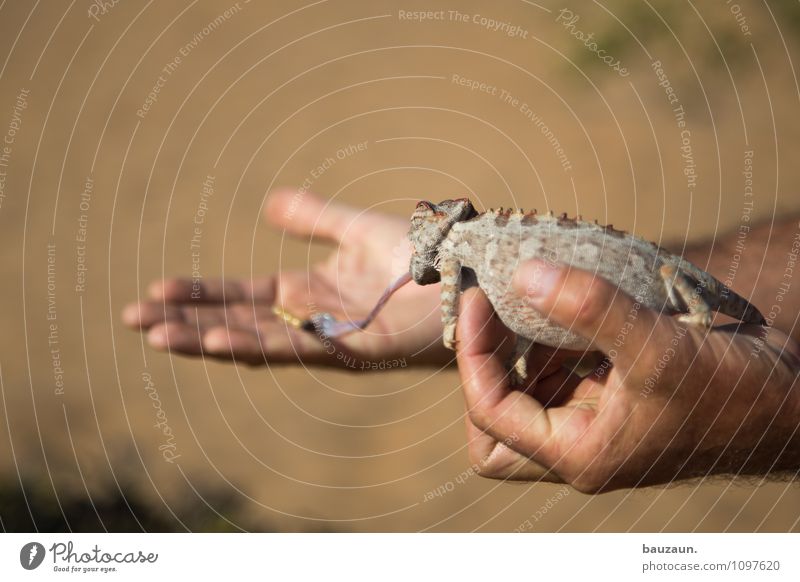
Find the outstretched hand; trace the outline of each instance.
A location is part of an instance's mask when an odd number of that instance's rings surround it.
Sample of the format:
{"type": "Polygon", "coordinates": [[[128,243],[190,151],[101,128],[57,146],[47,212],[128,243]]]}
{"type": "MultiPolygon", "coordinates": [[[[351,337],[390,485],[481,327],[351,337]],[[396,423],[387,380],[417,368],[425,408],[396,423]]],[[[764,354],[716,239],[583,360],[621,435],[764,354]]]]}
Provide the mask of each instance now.
{"type": "Polygon", "coordinates": [[[293,327],[272,312],[275,305],[301,319],[326,311],[340,318],[360,319],[370,310],[386,286],[400,273],[392,272],[409,264],[410,248],[405,244],[408,220],[376,211],[363,211],[343,204],[329,202],[309,193],[278,191],[270,195],[265,206],[265,218],[268,223],[293,235],[337,246],[326,260],[315,265],[268,275],[255,280],[206,279],[201,282],[198,294],[190,278],[172,278],[151,283],[146,301],[127,305],[122,318],[129,327],[146,331],[149,344],[155,348],[185,355],[199,355],[254,364],[289,363],[354,367],[383,360],[411,357],[416,364],[444,364],[452,357],[442,346],[438,286],[409,285],[399,291],[366,331],[351,334],[333,341],[293,327]]]}
{"type": "Polygon", "coordinates": [[[585,271],[530,261],[518,270],[514,283],[516,291],[552,321],[589,339],[593,348],[602,351],[607,359],[584,379],[561,365],[570,354],[535,345],[528,364],[529,383],[521,389],[511,389],[505,365],[513,336],[494,315],[491,305],[479,289],[470,289],[463,295],[458,329],[458,362],[468,409],[467,420],[470,458],[484,476],[502,479],[564,481],[585,492],[667,483],[673,480],[721,473],[763,475],[774,471],[800,471],[800,347],[780,331],[752,325],[728,325],[707,330],[686,325],[639,304],[611,284],[585,271]]]}

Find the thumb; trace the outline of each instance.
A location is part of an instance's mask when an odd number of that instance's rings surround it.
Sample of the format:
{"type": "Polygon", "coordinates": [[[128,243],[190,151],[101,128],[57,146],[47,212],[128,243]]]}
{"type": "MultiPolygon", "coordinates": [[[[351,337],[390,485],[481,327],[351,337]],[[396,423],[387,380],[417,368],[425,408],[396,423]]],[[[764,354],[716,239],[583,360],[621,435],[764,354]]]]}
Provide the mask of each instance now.
{"type": "Polygon", "coordinates": [[[269,194],[264,207],[264,215],[268,222],[284,229],[291,234],[302,237],[319,238],[333,242],[340,242],[343,235],[362,211],[348,205],[323,198],[313,193],[290,189],[280,189],[269,194]]]}
{"type": "Polygon", "coordinates": [[[617,363],[627,367],[633,365],[640,350],[651,338],[660,322],[656,312],[636,301],[615,285],[595,273],[563,265],[536,260],[521,264],[514,277],[514,287],[528,305],[554,323],[587,339],[594,349],[600,350],[617,363]]]}

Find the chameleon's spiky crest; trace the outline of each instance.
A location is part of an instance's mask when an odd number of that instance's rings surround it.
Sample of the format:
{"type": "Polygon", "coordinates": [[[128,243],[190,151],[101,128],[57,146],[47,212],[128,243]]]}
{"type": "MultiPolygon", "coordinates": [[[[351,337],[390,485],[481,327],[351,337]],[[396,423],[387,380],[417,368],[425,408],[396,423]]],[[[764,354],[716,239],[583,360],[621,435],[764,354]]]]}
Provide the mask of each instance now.
{"type": "MultiPolygon", "coordinates": [[[[615,229],[613,224],[601,225],[596,218],[591,222],[586,222],[581,214],[577,214],[574,218],[564,211],[557,215],[553,210],[549,210],[545,216],[555,220],[558,225],[568,228],[573,228],[583,224],[596,226],[603,230],[609,235],[620,238],[629,235],[627,231],[615,229]]],[[[527,211],[522,208],[515,209],[502,207],[490,208],[483,213],[478,213],[467,220],[474,221],[480,220],[483,215],[490,214],[494,216],[497,220],[497,226],[504,226],[512,216],[519,216],[527,224],[533,224],[532,220],[539,217],[537,208],[527,211]]],[[[435,220],[442,217],[440,216],[445,213],[437,212],[435,216],[428,219],[435,220]]],[[[650,243],[659,248],[655,243],[650,243]]]]}

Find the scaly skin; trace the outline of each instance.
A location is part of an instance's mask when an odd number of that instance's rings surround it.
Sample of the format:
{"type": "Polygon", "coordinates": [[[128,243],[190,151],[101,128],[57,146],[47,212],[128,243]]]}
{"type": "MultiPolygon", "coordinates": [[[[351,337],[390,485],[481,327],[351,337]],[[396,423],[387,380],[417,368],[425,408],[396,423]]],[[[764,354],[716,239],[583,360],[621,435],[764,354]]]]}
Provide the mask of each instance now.
{"type": "Polygon", "coordinates": [[[442,283],[442,310],[445,344],[453,350],[459,297],[464,285],[464,272],[471,273],[492,304],[501,321],[521,338],[525,338],[523,353],[532,343],[572,350],[585,350],[590,346],[587,339],[550,321],[530,306],[511,286],[513,275],[520,263],[532,259],[570,266],[589,271],[613,284],[645,307],[671,315],[680,314],[683,322],[709,327],[715,310],[747,323],[763,323],[764,319],[757,309],[706,272],[652,243],[611,227],[576,219],[501,209],[477,214],[468,200],[460,199],[434,204],[422,201],[415,211],[409,236],[415,251],[410,263],[412,275],[418,284],[442,283]]]}

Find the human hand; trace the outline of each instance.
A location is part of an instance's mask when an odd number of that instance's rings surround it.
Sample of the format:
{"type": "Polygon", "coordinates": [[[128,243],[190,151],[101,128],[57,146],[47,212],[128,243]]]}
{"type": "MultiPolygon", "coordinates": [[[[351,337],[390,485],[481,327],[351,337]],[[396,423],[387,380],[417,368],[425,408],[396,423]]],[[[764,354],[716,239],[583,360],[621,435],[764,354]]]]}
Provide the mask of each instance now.
{"type": "Polygon", "coordinates": [[[253,364],[280,363],[299,363],[357,368],[363,364],[409,357],[417,364],[445,364],[453,357],[442,345],[438,285],[425,286],[408,285],[396,293],[389,304],[366,330],[332,340],[290,326],[272,312],[274,304],[302,319],[317,313],[329,312],[339,317],[356,319],[364,316],[375,303],[386,286],[399,274],[393,271],[408,265],[411,251],[406,242],[408,220],[375,211],[364,211],[339,203],[329,202],[314,195],[283,190],[270,194],[265,206],[265,221],[290,234],[338,246],[326,260],[309,268],[283,271],[251,281],[220,279],[201,280],[199,298],[192,298],[192,279],[172,278],[150,283],[147,300],[125,306],[123,321],[132,328],[147,331],[147,340],[152,347],[184,355],[198,355],[253,364]]]}
{"type": "Polygon", "coordinates": [[[535,345],[528,364],[529,384],[512,390],[504,363],[513,344],[512,335],[493,314],[490,303],[477,288],[464,293],[457,331],[459,340],[458,362],[468,409],[467,419],[470,459],[484,476],[504,479],[567,482],[580,491],[594,493],[617,489],[667,483],[679,479],[719,474],[763,475],[800,470],[800,347],[783,333],[771,328],[762,344],[766,329],[755,325],[728,325],[709,330],[688,326],[641,305],[609,283],[589,272],[531,261],[519,268],[513,284],[517,292],[555,323],[579,333],[606,355],[606,360],[584,379],[561,366],[570,353],[535,345]]]}

